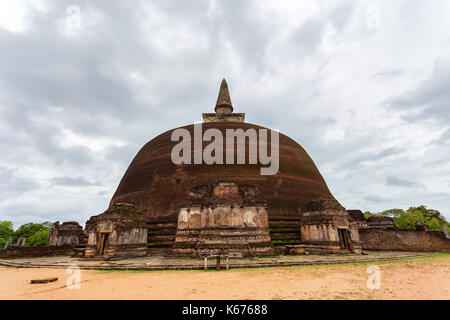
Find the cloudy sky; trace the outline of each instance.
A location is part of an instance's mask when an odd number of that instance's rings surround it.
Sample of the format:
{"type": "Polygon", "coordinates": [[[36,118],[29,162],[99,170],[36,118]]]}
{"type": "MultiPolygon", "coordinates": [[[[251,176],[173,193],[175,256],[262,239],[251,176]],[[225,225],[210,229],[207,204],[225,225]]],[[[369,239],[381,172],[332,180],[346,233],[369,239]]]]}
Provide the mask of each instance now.
{"type": "Polygon", "coordinates": [[[43,1],[15,1],[0,1],[0,220],[12,220],[17,228],[21,223],[31,222],[76,220],[83,224],[91,216],[104,211],[128,165],[141,146],[161,132],[201,120],[201,112],[213,111],[221,78],[227,78],[236,112],[246,112],[248,122],[279,129],[300,143],[313,158],[336,198],[347,208],[377,211],[395,207],[404,208],[422,204],[439,210],[450,219],[450,44],[450,1],[399,0],[375,1],[166,1],[43,1]]]}

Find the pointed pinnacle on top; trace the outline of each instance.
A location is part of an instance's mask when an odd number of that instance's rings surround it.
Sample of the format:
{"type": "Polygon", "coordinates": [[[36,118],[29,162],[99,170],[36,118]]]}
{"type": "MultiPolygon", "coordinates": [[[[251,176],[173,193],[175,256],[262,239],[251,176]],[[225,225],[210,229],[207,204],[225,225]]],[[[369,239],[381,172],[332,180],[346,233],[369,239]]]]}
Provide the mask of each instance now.
{"type": "Polygon", "coordinates": [[[216,104],[215,109],[214,109],[216,113],[220,112],[221,113],[231,113],[233,112],[233,108],[230,97],[226,80],[224,77],[221,83],[218,98],[216,104]]]}

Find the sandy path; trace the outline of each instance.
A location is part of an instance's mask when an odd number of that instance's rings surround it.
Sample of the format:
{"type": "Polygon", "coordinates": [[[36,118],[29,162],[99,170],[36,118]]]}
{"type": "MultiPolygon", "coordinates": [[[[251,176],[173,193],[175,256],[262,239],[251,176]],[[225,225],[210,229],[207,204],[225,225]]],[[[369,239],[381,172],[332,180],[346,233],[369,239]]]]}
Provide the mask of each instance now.
{"type": "Polygon", "coordinates": [[[408,261],[369,263],[346,265],[312,266],[235,270],[217,272],[187,271],[136,272],[116,271],[110,272],[81,270],[81,288],[69,290],[66,286],[66,279],[71,276],[64,270],[56,269],[23,269],[0,267],[0,299],[450,299],[450,255],[439,257],[416,259],[408,261]],[[369,290],[366,285],[367,267],[374,264],[379,265],[381,272],[381,288],[377,290],[369,290]],[[35,285],[28,284],[31,279],[50,277],[59,276],[58,282],[35,285]]]}

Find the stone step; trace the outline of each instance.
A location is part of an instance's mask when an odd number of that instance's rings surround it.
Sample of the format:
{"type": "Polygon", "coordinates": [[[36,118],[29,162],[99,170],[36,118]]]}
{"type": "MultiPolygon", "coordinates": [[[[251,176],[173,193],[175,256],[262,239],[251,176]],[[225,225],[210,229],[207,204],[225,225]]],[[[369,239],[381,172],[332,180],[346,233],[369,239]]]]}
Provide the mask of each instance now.
{"type": "Polygon", "coordinates": [[[301,218],[297,216],[270,216],[269,218],[269,222],[274,221],[300,221],[301,218]]]}
{"type": "Polygon", "coordinates": [[[270,238],[274,241],[275,240],[281,240],[285,241],[294,240],[300,239],[299,235],[296,235],[292,236],[273,236],[270,238]]]}
{"type": "Polygon", "coordinates": [[[173,235],[153,235],[150,237],[148,237],[148,242],[165,241],[173,241],[175,237],[175,234],[171,234],[173,235]]]}
{"type": "Polygon", "coordinates": [[[272,232],[282,232],[286,231],[291,232],[300,232],[300,226],[284,226],[282,227],[278,226],[276,227],[271,227],[268,229],[272,232]]]}
{"type": "Polygon", "coordinates": [[[300,224],[296,223],[295,224],[283,223],[280,223],[276,224],[269,224],[269,229],[300,229],[300,224]]]}
{"type": "Polygon", "coordinates": [[[167,235],[171,235],[175,236],[176,232],[176,229],[172,229],[168,230],[169,229],[165,229],[161,230],[148,230],[148,237],[154,236],[167,235]]]}
{"type": "Polygon", "coordinates": [[[295,220],[269,220],[269,225],[285,224],[290,225],[299,225],[300,223],[299,221],[295,220]]]}
{"type": "Polygon", "coordinates": [[[270,233],[272,238],[277,237],[293,237],[300,238],[300,232],[296,232],[288,231],[286,232],[272,232],[270,233]]]}
{"type": "Polygon", "coordinates": [[[147,223],[147,228],[150,229],[176,229],[177,227],[177,223],[159,223],[151,224],[147,223]]]}
{"type": "Polygon", "coordinates": [[[284,241],[276,240],[277,241],[272,241],[274,246],[276,247],[280,247],[288,245],[293,245],[302,244],[305,243],[300,240],[298,240],[294,241],[294,240],[288,242],[284,241]]]}
{"type": "Polygon", "coordinates": [[[173,246],[173,242],[172,241],[170,242],[153,242],[147,243],[147,247],[150,248],[169,248],[173,246]]]}

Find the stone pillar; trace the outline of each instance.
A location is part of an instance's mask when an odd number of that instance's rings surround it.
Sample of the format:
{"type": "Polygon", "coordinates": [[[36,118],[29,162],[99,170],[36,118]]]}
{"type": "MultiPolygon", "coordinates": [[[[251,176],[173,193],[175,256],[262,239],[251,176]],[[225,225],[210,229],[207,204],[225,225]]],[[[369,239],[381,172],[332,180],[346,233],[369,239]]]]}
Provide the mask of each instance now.
{"type": "Polygon", "coordinates": [[[20,237],[17,241],[16,246],[21,247],[25,246],[26,240],[28,238],[24,237],[20,237]]]}
{"type": "Polygon", "coordinates": [[[5,245],[3,250],[5,250],[10,246],[12,241],[12,237],[9,237],[9,238],[5,245]]]}
{"type": "Polygon", "coordinates": [[[440,224],[443,230],[444,234],[447,239],[450,239],[450,236],[448,232],[447,226],[445,222],[446,221],[440,221],[440,224]]]}

